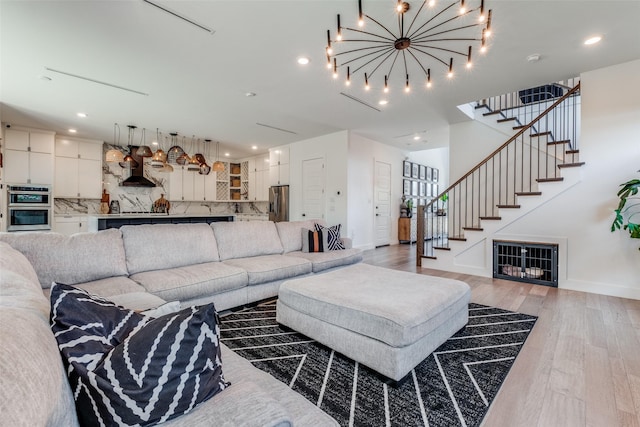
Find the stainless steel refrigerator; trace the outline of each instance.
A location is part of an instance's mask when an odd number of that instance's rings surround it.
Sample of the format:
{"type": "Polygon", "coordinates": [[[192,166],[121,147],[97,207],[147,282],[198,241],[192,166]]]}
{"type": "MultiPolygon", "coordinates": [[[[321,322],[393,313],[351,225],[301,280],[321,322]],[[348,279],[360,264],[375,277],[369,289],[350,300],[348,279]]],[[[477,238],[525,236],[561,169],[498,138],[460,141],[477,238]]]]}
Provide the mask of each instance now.
{"type": "Polygon", "coordinates": [[[269,193],[269,220],[276,222],[289,221],[289,185],[270,186],[269,193]]]}

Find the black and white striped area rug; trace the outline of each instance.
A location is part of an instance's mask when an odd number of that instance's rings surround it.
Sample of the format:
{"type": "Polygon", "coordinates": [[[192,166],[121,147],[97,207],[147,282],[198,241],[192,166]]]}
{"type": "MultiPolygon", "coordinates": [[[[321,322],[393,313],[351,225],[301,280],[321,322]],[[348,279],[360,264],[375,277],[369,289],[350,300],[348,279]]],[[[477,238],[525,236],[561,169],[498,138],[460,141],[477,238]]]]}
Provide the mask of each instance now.
{"type": "Polygon", "coordinates": [[[324,346],[301,334],[279,327],[275,320],[276,306],[274,301],[223,316],[221,330],[222,342],[257,367],[283,382],[336,419],[343,426],[465,426],[479,426],[537,319],[537,317],[475,304],[469,305],[469,323],[422,362],[399,384],[390,385],[385,379],[368,368],[324,346]]]}

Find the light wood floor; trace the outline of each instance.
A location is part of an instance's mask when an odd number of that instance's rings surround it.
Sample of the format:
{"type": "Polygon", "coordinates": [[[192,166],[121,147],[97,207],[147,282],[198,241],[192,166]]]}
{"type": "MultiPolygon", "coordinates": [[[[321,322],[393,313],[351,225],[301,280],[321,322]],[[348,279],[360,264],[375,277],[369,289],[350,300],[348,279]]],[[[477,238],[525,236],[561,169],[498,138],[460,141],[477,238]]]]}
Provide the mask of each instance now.
{"type": "Polygon", "coordinates": [[[415,267],[415,245],[397,245],[365,251],[363,262],[389,268],[457,279],[468,283],[472,289],[472,302],[540,316],[483,422],[482,427],[516,427],[595,426],[599,427],[632,426],[640,427],[640,301],[564,290],[542,286],[415,267]]]}

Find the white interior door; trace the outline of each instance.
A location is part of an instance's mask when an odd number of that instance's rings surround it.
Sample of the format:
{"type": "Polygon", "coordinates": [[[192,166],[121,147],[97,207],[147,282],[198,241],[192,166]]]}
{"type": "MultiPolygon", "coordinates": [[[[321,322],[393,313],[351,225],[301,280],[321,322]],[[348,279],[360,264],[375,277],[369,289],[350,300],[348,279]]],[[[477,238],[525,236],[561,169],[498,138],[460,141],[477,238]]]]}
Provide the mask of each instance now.
{"type": "Polygon", "coordinates": [[[375,229],[375,246],[381,246],[390,244],[391,238],[391,165],[388,163],[376,161],[375,168],[374,206],[375,212],[375,219],[374,223],[375,229]]]}
{"type": "Polygon", "coordinates": [[[324,175],[324,158],[315,158],[302,161],[302,213],[303,219],[323,219],[325,210],[324,193],[325,180],[324,175]]]}

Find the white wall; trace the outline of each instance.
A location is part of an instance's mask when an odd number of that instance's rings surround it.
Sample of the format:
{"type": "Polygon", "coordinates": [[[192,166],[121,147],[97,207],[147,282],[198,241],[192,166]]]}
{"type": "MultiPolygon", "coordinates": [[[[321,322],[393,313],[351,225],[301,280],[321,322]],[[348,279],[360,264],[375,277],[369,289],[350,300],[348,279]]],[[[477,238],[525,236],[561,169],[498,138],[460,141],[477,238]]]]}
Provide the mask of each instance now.
{"type": "MultiPolygon", "coordinates": [[[[500,235],[523,240],[558,242],[565,247],[560,250],[560,270],[559,287],[569,289],[640,299],[640,240],[628,238],[628,233],[619,232],[611,233],[610,226],[614,216],[613,211],[617,205],[617,191],[621,183],[637,177],[640,164],[640,86],[632,84],[640,73],[640,60],[581,74],[582,118],[580,160],[587,163],[581,169],[582,180],[564,193],[501,230],[500,235]]],[[[490,139],[490,131],[470,138],[471,125],[465,124],[452,126],[451,164],[454,169],[451,180],[462,174],[492,150],[488,147],[479,147],[477,142],[490,139]]]]}
{"type": "Polygon", "coordinates": [[[348,131],[343,131],[335,133],[297,142],[289,145],[290,155],[290,221],[306,219],[302,215],[302,161],[321,157],[325,159],[325,207],[324,218],[329,225],[342,224],[342,236],[350,236],[349,223],[347,219],[348,204],[347,170],[348,154],[348,131]]]}
{"type": "Polygon", "coordinates": [[[374,199],[375,161],[382,161],[391,165],[391,219],[390,244],[398,244],[398,234],[397,229],[402,193],[402,162],[408,154],[398,149],[351,133],[349,139],[348,180],[349,190],[348,211],[349,235],[353,240],[353,246],[365,249],[375,248],[375,239],[374,224],[375,212],[374,199]]]}
{"type": "Polygon", "coordinates": [[[439,170],[439,191],[442,192],[449,186],[449,150],[448,146],[443,148],[438,148],[413,152],[409,152],[408,156],[410,161],[422,164],[439,170]]]}

